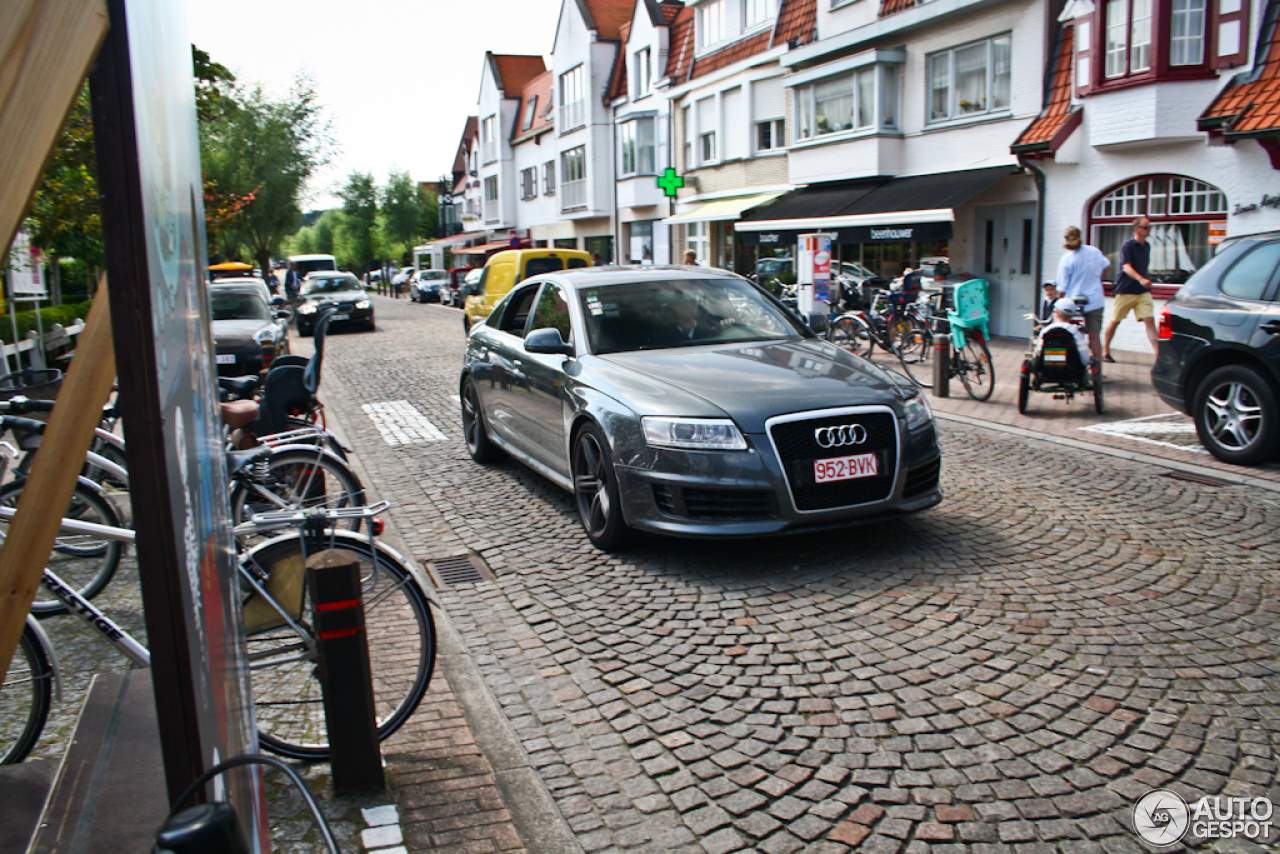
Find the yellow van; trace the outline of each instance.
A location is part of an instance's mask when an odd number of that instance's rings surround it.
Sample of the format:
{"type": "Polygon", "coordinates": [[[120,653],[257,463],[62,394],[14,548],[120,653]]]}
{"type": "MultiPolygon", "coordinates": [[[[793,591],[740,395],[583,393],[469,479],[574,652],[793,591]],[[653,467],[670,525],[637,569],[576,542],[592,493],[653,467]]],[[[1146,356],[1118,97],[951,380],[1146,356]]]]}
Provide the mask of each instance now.
{"type": "Polygon", "coordinates": [[[586,251],[566,249],[550,248],[546,249],[517,249],[498,252],[489,258],[478,281],[473,286],[465,301],[464,328],[469,331],[472,325],[484,321],[502,298],[519,282],[533,276],[554,271],[592,266],[591,255],[586,251]]]}

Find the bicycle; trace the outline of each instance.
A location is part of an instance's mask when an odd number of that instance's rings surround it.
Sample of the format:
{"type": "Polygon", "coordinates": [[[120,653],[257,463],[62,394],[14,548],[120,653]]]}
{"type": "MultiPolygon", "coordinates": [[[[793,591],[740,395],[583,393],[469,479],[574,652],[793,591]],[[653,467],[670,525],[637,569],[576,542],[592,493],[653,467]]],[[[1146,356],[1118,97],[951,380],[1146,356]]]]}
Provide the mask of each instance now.
{"type": "Polygon", "coordinates": [[[922,346],[917,325],[902,294],[885,289],[876,289],[871,303],[868,307],[859,299],[850,300],[851,309],[841,310],[833,303],[833,317],[828,326],[827,340],[857,355],[870,356],[876,346],[896,356],[904,352],[913,354],[922,346]]]}
{"type": "Polygon", "coordinates": [[[994,387],[994,368],[987,341],[985,299],[986,281],[972,280],[957,287],[954,295],[955,303],[961,313],[954,311],[944,314],[922,306],[919,316],[923,323],[915,334],[919,336],[918,346],[913,348],[914,358],[900,358],[900,362],[912,381],[922,388],[933,388],[933,372],[934,339],[943,333],[950,336],[949,370],[948,379],[959,378],[969,396],[983,402],[991,397],[994,387]],[[974,283],[982,284],[980,289],[963,290],[974,283]],[[980,300],[981,310],[973,307],[980,300]]]}
{"type": "MultiPolygon", "coordinates": [[[[260,514],[235,527],[235,534],[295,529],[239,553],[236,566],[243,591],[247,649],[260,744],[269,751],[294,759],[326,759],[330,753],[318,672],[318,649],[305,582],[304,564],[310,551],[303,529],[318,520],[326,525],[320,547],[348,549],[360,558],[360,573],[379,739],[386,739],[405,722],[425,695],[434,667],[436,640],[430,602],[414,571],[396,551],[375,540],[372,523],[368,538],[332,526],[354,516],[370,521],[390,505],[384,501],[367,507],[260,514]]],[[[48,636],[30,616],[0,693],[0,765],[20,762],[40,739],[57,685],[56,655],[48,636]]],[[[139,668],[150,665],[149,650],[46,567],[41,585],[77,617],[139,668]]],[[[126,543],[134,541],[134,531],[64,519],[63,528],[73,532],[89,532],[126,543]]]]}

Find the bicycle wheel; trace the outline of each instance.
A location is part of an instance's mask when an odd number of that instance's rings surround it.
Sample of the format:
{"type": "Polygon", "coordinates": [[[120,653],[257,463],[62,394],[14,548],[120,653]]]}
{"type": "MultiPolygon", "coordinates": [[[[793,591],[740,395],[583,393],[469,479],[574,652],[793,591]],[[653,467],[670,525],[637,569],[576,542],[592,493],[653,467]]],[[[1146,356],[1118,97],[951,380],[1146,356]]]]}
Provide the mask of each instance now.
{"type": "Polygon", "coordinates": [[[965,389],[974,400],[984,401],[990,398],[994,387],[994,370],[989,350],[986,341],[974,335],[967,335],[964,351],[953,353],[953,359],[957,359],[957,364],[953,366],[958,372],[965,389]]]}
{"type": "MultiPolygon", "coordinates": [[[[117,570],[125,549],[124,543],[99,536],[62,532],[56,540],[46,565],[69,586],[86,599],[92,599],[108,584],[117,570]]],[[[63,518],[115,527],[124,527],[119,510],[101,488],[81,477],[75,487],[71,501],[63,518]]],[[[31,613],[41,617],[67,613],[66,607],[41,586],[31,607],[31,613]]],[[[11,482],[0,490],[0,506],[16,509],[24,482],[11,482]]],[[[7,532],[10,520],[0,517],[0,540],[7,532]]]]}
{"type": "MultiPolygon", "coordinates": [[[[275,452],[267,460],[270,477],[263,479],[256,478],[255,472],[246,472],[243,478],[237,478],[230,497],[233,523],[245,522],[254,513],[315,507],[336,508],[363,506],[367,503],[363,486],[353,471],[333,453],[318,447],[289,447],[275,452]]],[[[340,527],[358,531],[361,519],[351,519],[340,523],[340,527]]]]}
{"type": "Polygon", "coordinates": [[[920,326],[913,332],[917,340],[909,347],[904,347],[897,355],[904,370],[916,385],[923,388],[933,388],[934,359],[933,336],[927,327],[920,326]]]}
{"type": "MultiPolygon", "coordinates": [[[[310,610],[304,579],[301,535],[293,533],[263,543],[244,556],[244,568],[262,580],[276,603],[294,618],[302,634],[287,624],[275,607],[256,592],[247,597],[244,608],[250,674],[262,747],[280,755],[300,759],[327,759],[329,749],[321,686],[312,644],[310,610]]],[[[348,531],[327,532],[327,547],[350,550],[360,557],[363,600],[379,738],[386,739],[408,719],[425,693],[433,670],[436,647],[435,629],[427,598],[398,553],[378,542],[374,561],[368,539],[348,531]]]]}
{"type": "Polygon", "coordinates": [[[36,631],[28,624],[24,628],[0,691],[0,765],[19,763],[26,757],[38,741],[46,722],[51,707],[52,685],[52,670],[46,650],[36,631]]]}
{"type": "Polygon", "coordinates": [[[869,331],[864,324],[855,318],[847,315],[838,318],[829,326],[827,335],[828,340],[855,355],[868,356],[872,345],[869,331]]]}

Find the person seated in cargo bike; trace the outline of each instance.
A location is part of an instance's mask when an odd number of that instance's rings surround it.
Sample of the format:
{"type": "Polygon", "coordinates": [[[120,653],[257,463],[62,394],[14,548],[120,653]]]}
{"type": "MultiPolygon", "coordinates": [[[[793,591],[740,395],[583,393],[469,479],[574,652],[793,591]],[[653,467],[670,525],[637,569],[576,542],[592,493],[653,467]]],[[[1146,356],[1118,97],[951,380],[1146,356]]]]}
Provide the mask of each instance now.
{"type": "Polygon", "coordinates": [[[1063,379],[1082,376],[1089,367],[1092,359],[1087,336],[1083,329],[1083,315],[1080,307],[1073,299],[1064,297],[1054,301],[1051,321],[1039,328],[1033,352],[1037,372],[1042,373],[1047,368],[1053,373],[1061,373],[1063,379]]]}

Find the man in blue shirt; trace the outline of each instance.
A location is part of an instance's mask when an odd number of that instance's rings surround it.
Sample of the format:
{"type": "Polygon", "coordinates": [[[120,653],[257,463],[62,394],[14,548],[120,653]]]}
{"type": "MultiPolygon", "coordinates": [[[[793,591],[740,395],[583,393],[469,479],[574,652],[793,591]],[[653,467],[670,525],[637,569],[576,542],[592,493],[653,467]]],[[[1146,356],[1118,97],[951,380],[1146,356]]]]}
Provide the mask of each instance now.
{"type": "Polygon", "coordinates": [[[1103,360],[1109,362],[1115,362],[1110,353],[1110,347],[1119,323],[1133,310],[1136,319],[1145,324],[1148,339],[1153,349],[1158,353],[1158,338],[1155,322],[1154,303],[1151,294],[1152,282],[1148,274],[1150,255],[1150,247],[1147,240],[1151,232],[1151,223],[1147,217],[1139,217],[1133,223],[1134,237],[1126,241],[1121,248],[1119,262],[1120,272],[1117,276],[1115,285],[1112,317],[1106,328],[1103,349],[1103,360]]]}

